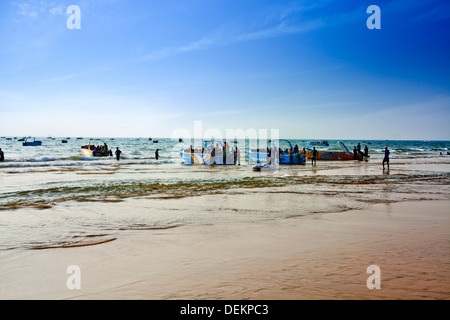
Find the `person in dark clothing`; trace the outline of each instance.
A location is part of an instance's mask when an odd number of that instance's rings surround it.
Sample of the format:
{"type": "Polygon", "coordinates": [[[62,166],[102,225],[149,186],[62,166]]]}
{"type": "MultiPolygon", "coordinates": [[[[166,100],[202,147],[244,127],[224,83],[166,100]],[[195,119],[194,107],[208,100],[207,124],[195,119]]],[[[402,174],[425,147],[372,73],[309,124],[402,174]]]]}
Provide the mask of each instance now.
{"type": "Polygon", "coordinates": [[[159,149],[156,149],[155,153],[155,157],[157,161],[159,158],[159,149]]]}
{"type": "Polygon", "coordinates": [[[358,159],[358,151],[356,147],[357,146],[354,146],[353,153],[353,159],[356,160],[358,159]]]}
{"type": "Polygon", "coordinates": [[[367,157],[368,157],[368,149],[367,144],[364,149],[364,156],[367,157]]]}
{"type": "Polygon", "coordinates": [[[292,164],[293,164],[293,151],[291,147],[289,150],[289,163],[292,164]]]}
{"type": "Polygon", "coordinates": [[[4,162],[4,153],[0,147],[0,162],[4,162]]]}
{"type": "Polygon", "coordinates": [[[118,146],[115,152],[116,158],[118,162],[120,159],[121,153],[123,153],[119,150],[118,146]]]}
{"type": "Polygon", "coordinates": [[[382,163],[383,165],[383,171],[385,168],[385,162],[387,163],[387,167],[389,171],[389,156],[390,152],[388,148],[387,147],[386,145],[385,150],[385,155],[382,163]]]}
{"type": "Polygon", "coordinates": [[[316,165],[317,149],[316,151],[315,147],[313,147],[312,154],[312,165],[316,165]]]}

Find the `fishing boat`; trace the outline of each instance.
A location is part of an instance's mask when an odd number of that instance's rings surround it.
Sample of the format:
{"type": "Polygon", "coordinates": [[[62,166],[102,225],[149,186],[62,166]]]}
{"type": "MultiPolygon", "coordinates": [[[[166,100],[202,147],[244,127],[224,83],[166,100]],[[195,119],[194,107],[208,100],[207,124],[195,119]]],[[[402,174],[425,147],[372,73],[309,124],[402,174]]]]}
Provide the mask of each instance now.
{"type": "Polygon", "coordinates": [[[42,142],[40,141],[38,141],[34,138],[26,138],[22,144],[24,146],[38,146],[42,145],[42,142]]]}
{"type": "Polygon", "coordinates": [[[88,145],[83,146],[80,148],[81,154],[84,157],[108,157],[112,156],[112,151],[109,149],[107,143],[100,139],[90,139],[88,145]],[[95,142],[99,142],[97,146],[96,147],[95,142]],[[103,143],[103,145],[100,144],[103,143]]]}
{"type": "MultiPolygon", "coordinates": [[[[356,159],[354,153],[349,151],[345,144],[341,142],[338,142],[338,144],[342,150],[343,151],[321,150],[316,150],[317,152],[316,156],[316,160],[328,160],[332,161],[353,160],[362,160],[363,158],[362,154],[358,153],[356,155],[356,159]]],[[[313,151],[311,149],[307,149],[306,152],[306,158],[311,160],[313,151]]]]}
{"type": "Polygon", "coordinates": [[[272,148],[260,149],[247,149],[247,154],[249,162],[261,162],[274,163],[276,162],[281,165],[283,164],[292,165],[301,165],[305,164],[305,156],[301,153],[293,153],[294,147],[293,149],[292,143],[288,140],[283,139],[279,139],[279,143],[285,142],[289,145],[289,149],[282,150],[281,145],[279,150],[276,149],[274,144],[272,142],[272,148]],[[290,157],[289,150],[292,150],[292,158],[290,157]],[[272,153],[276,153],[273,156],[272,153]]]}
{"type": "MultiPolygon", "coordinates": [[[[223,145],[221,142],[217,142],[213,140],[205,140],[203,149],[193,149],[192,146],[188,148],[180,150],[180,155],[183,163],[187,164],[206,165],[236,165],[237,159],[234,151],[236,148],[232,150],[226,146],[226,141],[223,145]],[[225,155],[224,157],[223,149],[226,149],[225,155]]],[[[237,143],[235,141],[235,146],[237,143]]]]}
{"type": "Polygon", "coordinates": [[[329,146],[329,145],[328,141],[324,141],[326,140],[322,141],[316,141],[308,142],[307,145],[310,146],[329,146]]]}

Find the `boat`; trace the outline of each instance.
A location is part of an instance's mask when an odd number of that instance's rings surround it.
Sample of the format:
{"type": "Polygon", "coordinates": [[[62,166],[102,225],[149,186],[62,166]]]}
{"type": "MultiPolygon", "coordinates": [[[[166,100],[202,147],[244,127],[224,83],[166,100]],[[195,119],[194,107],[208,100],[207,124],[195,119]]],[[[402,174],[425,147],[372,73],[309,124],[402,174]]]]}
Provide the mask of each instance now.
{"type": "MultiPolygon", "coordinates": [[[[349,151],[345,144],[341,142],[338,142],[338,144],[342,150],[342,151],[319,150],[315,150],[317,151],[316,160],[325,160],[336,161],[357,160],[363,160],[363,155],[359,153],[356,154],[356,160],[354,153],[349,151]]],[[[312,151],[311,149],[307,149],[306,154],[306,158],[311,160],[312,156],[312,151]]]]}
{"type": "Polygon", "coordinates": [[[34,138],[26,138],[22,144],[24,146],[38,146],[42,145],[42,142],[40,141],[38,141],[34,138]]]}
{"type": "Polygon", "coordinates": [[[326,140],[322,141],[316,141],[308,142],[307,145],[312,146],[329,146],[329,145],[328,141],[324,141],[326,140]]]}
{"type": "MultiPolygon", "coordinates": [[[[301,165],[305,164],[305,156],[301,153],[297,153],[292,155],[292,162],[289,153],[289,149],[281,150],[281,146],[277,151],[274,144],[272,142],[272,148],[260,149],[247,149],[247,154],[249,162],[263,162],[272,163],[272,159],[268,159],[271,157],[271,153],[275,152],[275,162],[281,165],[283,164],[292,165],[301,165]]],[[[294,151],[294,148],[289,140],[279,139],[280,144],[283,141],[288,143],[290,149],[294,151]]]]}
{"type": "Polygon", "coordinates": [[[227,142],[223,143],[212,140],[205,140],[203,149],[193,149],[192,146],[188,148],[180,150],[180,155],[182,162],[186,164],[207,165],[235,165],[237,162],[237,157],[233,149],[227,147],[228,151],[227,151],[225,156],[223,155],[224,145],[227,142]]]}
{"type": "Polygon", "coordinates": [[[68,141],[66,140],[62,140],[62,143],[68,143],[68,141]]]}
{"type": "Polygon", "coordinates": [[[264,171],[273,171],[278,170],[279,165],[270,165],[266,163],[259,163],[253,167],[253,171],[261,172],[264,171]]]}
{"type": "Polygon", "coordinates": [[[158,140],[153,140],[153,143],[158,143],[158,140]]]}
{"type": "Polygon", "coordinates": [[[108,147],[108,146],[103,140],[99,139],[90,139],[88,145],[83,146],[80,148],[81,154],[84,157],[108,157],[112,156],[112,152],[108,147]],[[95,147],[95,142],[101,142],[96,146],[95,147]],[[103,143],[103,145],[100,144],[103,143]]]}
{"type": "Polygon", "coordinates": [[[22,142],[26,140],[25,136],[24,138],[23,138],[16,140],[22,142]]]}

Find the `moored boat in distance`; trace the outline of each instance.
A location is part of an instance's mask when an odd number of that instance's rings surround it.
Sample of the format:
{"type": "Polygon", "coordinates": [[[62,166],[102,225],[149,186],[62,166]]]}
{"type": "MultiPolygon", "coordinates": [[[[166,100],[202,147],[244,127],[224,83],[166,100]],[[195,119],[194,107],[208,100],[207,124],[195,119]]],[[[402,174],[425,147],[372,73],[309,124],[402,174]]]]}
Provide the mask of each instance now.
{"type": "Polygon", "coordinates": [[[99,139],[90,139],[88,145],[83,146],[80,148],[81,154],[84,157],[108,157],[112,156],[112,152],[108,147],[108,146],[103,140],[99,139]],[[102,145],[98,144],[97,146],[92,142],[100,142],[104,144],[102,145]]]}
{"type": "Polygon", "coordinates": [[[329,145],[328,141],[324,140],[325,141],[316,141],[308,142],[307,145],[312,146],[329,146],[329,145]]]}
{"type": "Polygon", "coordinates": [[[24,146],[38,146],[42,145],[42,142],[40,141],[38,141],[34,138],[26,138],[22,144],[24,146]]]}

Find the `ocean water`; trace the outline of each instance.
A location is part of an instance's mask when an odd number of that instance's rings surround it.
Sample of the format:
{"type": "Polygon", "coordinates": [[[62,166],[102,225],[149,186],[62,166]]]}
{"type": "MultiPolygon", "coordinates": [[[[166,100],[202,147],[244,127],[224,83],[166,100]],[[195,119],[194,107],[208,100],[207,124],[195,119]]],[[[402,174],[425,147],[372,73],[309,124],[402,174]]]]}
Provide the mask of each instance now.
{"type": "MultiPolygon", "coordinates": [[[[274,172],[255,172],[251,169],[254,164],[241,161],[242,166],[196,166],[183,164],[179,155],[180,149],[190,145],[202,145],[199,141],[181,143],[177,140],[154,138],[158,143],[145,138],[107,138],[103,139],[113,151],[118,146],[123,153],[120,162],[114,158],[81,158],[80,147],[88,143],[88,139],[66,138],[36,138],[44,143],[40,146],[26,148],[12,136],[11,140],[0,137],[0,147],[5,153],[5,162],[0,163],[0,247],[1,251],[59,248],[97,244],[112,241],[129,232],[150,232],[193,224],[212,225],[219,223],[269,223],[274,220],[362,208],[372,203],[411,200],[450,199],[450,156],[446,156],[450,141],[368,141],[346,140],[342,141],[351,151],[358,142],[369,147],[370,160],[366,162],[354,161],[319,161],[315,168],[308,162],[303,166],[282,166],[274,172]],[[391,150],[391,171],[383,172],[381,164],[385,145],[391,150]],[[155,160],[155,151],[158,147],[161,159],[155,160]]],[[[307,147],[307,140],[291,140],[292,146],[307,147]]],[[[329,141],[329,150],[340,150],[336,141],[329,141]]],[[[241,151],[246,149],[245,141],[237,141],[241,151]]],[[[280,141],[280,148],[289,147],[280,141]]]]}

